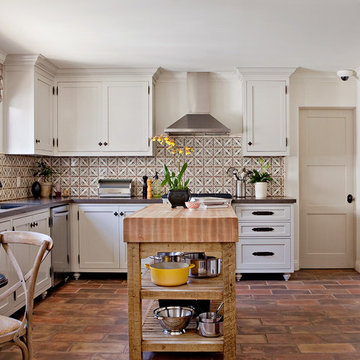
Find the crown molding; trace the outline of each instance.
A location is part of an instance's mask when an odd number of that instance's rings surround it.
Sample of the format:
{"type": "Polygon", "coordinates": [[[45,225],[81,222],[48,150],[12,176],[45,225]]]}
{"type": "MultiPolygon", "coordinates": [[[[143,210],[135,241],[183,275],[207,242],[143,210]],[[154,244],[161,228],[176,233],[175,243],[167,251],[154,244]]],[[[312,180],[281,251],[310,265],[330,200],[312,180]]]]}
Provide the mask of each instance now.
{"type": "Polygon", "coordinates": [[[62,68],[57,70],[57,75],[65,77],[66,76],[149,76],[157,78],[159,77],[161,72],[161,68],[135,68],[113,67],[87,67],[85,68],[62,68]]]}
{"type": "Polygon", "coordinates": [[[58,67],[56,66],[41,54],[35,55],[7,55],[4,63],[8,70],[26,66],[35,66],[53,76],[57,73],[58,67]]]}
{"type": "Polygon", "coordinates": [[[260,77],[262,78],[267,77],[271,78],[278,77],[289,77],[294,73],[297,68],[295,67],[237,67],[235,68],[239,76],[243,79],[247,79],[260,77]]]}

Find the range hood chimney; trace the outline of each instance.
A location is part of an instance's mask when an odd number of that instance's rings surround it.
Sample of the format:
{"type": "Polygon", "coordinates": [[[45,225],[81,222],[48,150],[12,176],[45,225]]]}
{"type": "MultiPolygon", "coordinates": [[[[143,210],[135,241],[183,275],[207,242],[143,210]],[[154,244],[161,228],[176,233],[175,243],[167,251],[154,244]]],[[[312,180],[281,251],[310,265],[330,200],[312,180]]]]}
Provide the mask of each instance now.
{"type": "Polygon", "coordinates": [[[194,134],[198,135],[201,134],[217,135],[230,134],[230,129],[225,126],[211,115],[209,114],[210,110],[210,90],[209,78],[210,74],[207,72],[187,72],[187,87],[188,107],[189,113],[184,116],[164,130],[164,132],[173,135],[190,135],[194,134]]]}

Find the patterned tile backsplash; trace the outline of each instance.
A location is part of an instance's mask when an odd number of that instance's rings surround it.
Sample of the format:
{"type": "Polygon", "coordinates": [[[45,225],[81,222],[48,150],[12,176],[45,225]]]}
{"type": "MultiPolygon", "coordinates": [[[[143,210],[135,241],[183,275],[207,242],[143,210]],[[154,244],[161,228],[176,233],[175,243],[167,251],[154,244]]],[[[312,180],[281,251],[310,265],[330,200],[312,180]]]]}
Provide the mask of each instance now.
{"type": "MultiPolygon", "coordinates": [[[[133,195],[142,197],[142,176],[146,175],[151,177],[158,171],[162,179],[162,167],[165,162],[170,170],[174,165],[173,155],[160,144],[155,144],[155,156],[151,157],[52,157],[1,155],[0,160],[1,170],[0,177],[3,187],[0,193],[0,200],[8,200],[31,197],[30,186],[34,182],[33,171],[37,161],[42,159],[51,165],[56,170],[56,174],[53,178],[53,184],[60,183],[62,189],[70,189],[72,196],[90,197],[98,195],[98,179],[103,178],[129,178],[133,180],[133,195]],[[21,178],[20,187],[17,187],[17,177],[21,178]]],[[[196,136],[192,137],[177,137],[176,141],[179,146],[188,146],[193,147],[195,151],[190,155],[186,156],[188,167],[185,177],[190,179],[189,187],[192,192],[226,192],[235,194],[235,180],[226,174],[226,170],[230,167],[251,169],[255,168],[259,169],[259,157],[243,157],[241,147],[241,137],[227,136],[222,137],[196,136]]],[[[274,179],[269,188],[269,195],[276,196],[283,196],[285,192],[284,186],[285,168],[285,157],[263,157],[270,166],[269,171],[274,179]]],[[[254,190],[252,185],[247,185],[247,195],[253,195],[254,190]]]]}

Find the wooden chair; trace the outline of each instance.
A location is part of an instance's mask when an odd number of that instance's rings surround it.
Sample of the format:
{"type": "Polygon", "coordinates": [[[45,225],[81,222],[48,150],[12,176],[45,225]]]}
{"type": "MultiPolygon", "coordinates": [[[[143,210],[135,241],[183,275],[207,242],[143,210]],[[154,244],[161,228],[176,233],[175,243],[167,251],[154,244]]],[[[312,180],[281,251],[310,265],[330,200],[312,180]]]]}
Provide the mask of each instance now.
{"type": "Polygon", "coordinates": [[[22,287],[24,291],[26,304],[25,305],[25,312],[22,321],[13,318],[0,315],[0,348],[10,345],[15,345],[19,346],[22,352],[23,359],[28,360],[32,359],[32,343],[31,339],[32,331],[32,319],[35,285],[40,265],[53,247],[53,242],[51,238],[45,234],[22,231],[5,231],[0,234],[0,251],[2,245],[18,276],[19,280],[0,296],[0,301],[3,300],[19,288],[22,287]],[[33,266],[25,275],[23,273],[9,245],[10,244],[25,244],[39,247],[33,266]]]}

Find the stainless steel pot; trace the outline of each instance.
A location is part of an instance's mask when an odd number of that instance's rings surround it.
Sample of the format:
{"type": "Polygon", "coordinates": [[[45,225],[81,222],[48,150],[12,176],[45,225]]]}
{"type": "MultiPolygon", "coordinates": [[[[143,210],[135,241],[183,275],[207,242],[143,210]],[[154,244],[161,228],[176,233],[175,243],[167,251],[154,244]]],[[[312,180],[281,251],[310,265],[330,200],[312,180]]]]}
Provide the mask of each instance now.
{"type": "Polygon", "coordinates": [[[221,259],[211,256],[206,256],[205,253],[185,253],[185,261],[189,264],[193,264],[196,266],[190,270],[189,276],[194,277],[214,277],[220,275],[221,271],[221,259]]]}
{"type": "Polygon", "coordinates": [[[205,312],[207,313],[202,313],[198,316],[196,320],[197,322],[197,326],[198,334],[205,337],[217,337],[223,335],[223,316],[214,312],[205,312]]]}
{"type": "Polygon", "coordinates": [[[214,277],[220,275],[221,271],[221,266],[222,260],[219,258],[214,257],[212,256],[208,256],[206,260],[207,274],[208,277],[214,277]]]}
{"type": "Polygon", "coordinates": [[[158,252],[157,255],[153,256],[150,256],[150,258],[154,260],[154,263],[167,262],[185,262],[184,252],[158,252]]]}

